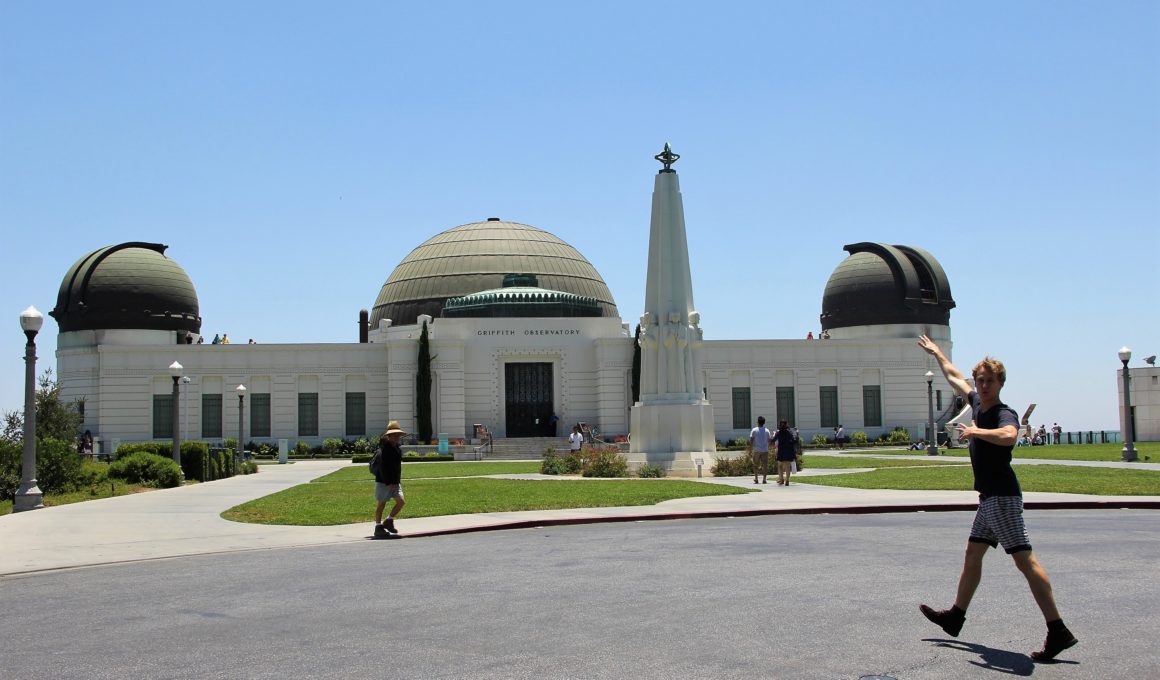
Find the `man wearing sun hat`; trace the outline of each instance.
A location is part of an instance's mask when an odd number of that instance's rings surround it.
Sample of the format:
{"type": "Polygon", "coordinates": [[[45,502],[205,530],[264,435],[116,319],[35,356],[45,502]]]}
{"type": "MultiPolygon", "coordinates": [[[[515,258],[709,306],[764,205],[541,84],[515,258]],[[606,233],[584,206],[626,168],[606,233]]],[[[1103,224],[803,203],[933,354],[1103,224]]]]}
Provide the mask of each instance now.
{"type": "Polygon", "coordinates": [[[379,539],[390,538],[398,534],[394,521],[405,504],[401,481],[402,451],[399,443],[406,432],[402,429],[397,421],[390,421],[384,435],[380,438],[379,451],[375,458],[379,461],[373,468],[375,479],[375,496],[376,502],[374,538],[379,539]],[[386,502],[393,498],[394,503],[384,525],[382,519],[386,502]]]}

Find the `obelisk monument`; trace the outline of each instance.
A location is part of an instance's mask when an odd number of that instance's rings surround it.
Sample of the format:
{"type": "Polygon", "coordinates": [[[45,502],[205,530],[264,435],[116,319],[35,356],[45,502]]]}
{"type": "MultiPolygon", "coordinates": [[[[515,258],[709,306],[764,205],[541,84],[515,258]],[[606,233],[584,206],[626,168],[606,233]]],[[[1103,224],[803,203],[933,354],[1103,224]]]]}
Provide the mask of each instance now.
{"type": "Polygon", "coordinates": [[[652,205],[645,306],[640,321],[641,368],[640,399],[631,409],[631,439],[629,461],[631,465],[658,464],[674,475],[696,474],[698,460],[703,462],[705,475],[715,460],[715,438],[712,406],[705,397],[700,358],[703,335],[694,305],[682,200],[677,173],[671,168],[679,157],[666,142],[663,152],[654,157],[664,165],[655,178],[652,205]]]}

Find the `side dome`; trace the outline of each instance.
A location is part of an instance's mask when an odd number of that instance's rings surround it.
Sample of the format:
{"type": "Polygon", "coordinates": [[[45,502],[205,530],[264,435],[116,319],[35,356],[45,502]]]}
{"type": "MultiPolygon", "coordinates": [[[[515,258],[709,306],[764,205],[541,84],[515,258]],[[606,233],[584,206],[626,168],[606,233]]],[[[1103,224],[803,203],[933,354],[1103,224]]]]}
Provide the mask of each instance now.
{"type": "Polygon", "coordinates": [[[493,218],[483,222],[466,224],[445,231],[429,239],[414,249],[401,261],[381,288],[371,313],[371,327],[377,326],[382,319],[389,318],[396,325],[413,325],[421,313],[439,318],[447,300],[502,288],[505,275],[517,272],[533,275],[544,288],[595,300],[600,310],[600,316],[615,317],[619,315],[610,291],[598,272],[575,248],[549,232],[524,224],[503,221],[493,218]]]}
{"type": "Polygon", "coordinates": [[[869,325],[896,324],[938,325],[949,326],[950,311],[955,305],[945,272],[934,257],[920,248],[864,242],[843,246],[850,256],[835,269],[827,282],[822,303],[821,326],[823,330],[869,325]]]}
{"type": "Polygon", "coordinates": [[[199,332],[201,325],[197,295],[190,278],[178,264],[164,255],[167,245],[139,242],[130,242],[98,249],[84,256],[69,269],[60,286],[56,306],[49,314],[57,321],[60,332],[108,329],[136,329],[199,332]]]}

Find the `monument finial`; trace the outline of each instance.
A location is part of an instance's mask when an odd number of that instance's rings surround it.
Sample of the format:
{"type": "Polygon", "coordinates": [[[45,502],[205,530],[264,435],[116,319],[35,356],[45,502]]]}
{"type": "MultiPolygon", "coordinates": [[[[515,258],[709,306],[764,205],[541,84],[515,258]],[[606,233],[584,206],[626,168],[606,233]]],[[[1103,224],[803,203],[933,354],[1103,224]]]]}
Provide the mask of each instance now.
{"type": "Polygon", "coordinates": [[[653,158],[662,163],[664,167],[661,172],[675,172],[670,168],[681,156],[672,152],[670,144],[667,141],[664,146],[664,150],[653,158]]]}

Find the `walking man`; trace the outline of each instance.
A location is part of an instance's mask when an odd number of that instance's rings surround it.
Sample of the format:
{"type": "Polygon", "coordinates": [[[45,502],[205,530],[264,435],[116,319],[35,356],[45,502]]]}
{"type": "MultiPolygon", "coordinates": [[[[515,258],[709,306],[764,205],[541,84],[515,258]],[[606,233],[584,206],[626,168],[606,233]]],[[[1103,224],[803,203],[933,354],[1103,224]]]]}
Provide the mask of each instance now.
{"type": "Polygon", "coordinates": [[[758,484],[758,473],[760,468],[763,484],[767,482],[769,455],[769,446],[771,434],[765,426],[766,419],[760,415],[757,420],[757,427],[752,429],[749,438],[748,451],[753,462],[754,478],[754,483],[758,484]]]}
{"type": "Polygon", "coordinates": [[[384,435],[380,438],[379,449],[374,458],[379,462],[372,467],[375,478],[375,497],[376,501],[374,538],[379,539],[390,538],[398,534],[394,521],[404,506],[405,501],[401,484],[402,450],[400,446],[401,438],[406,434],[397,421],[390,421],[384,435]],[[394,503],[384,524],[382,518],[387,501],[394,498],[394,503]]]}
{"type": "Polygon", "coordinates": [[[973,368],[974,389],[969,385],[962,374],[929,337],[922,335],[918,342],[921,348],[937,360],[944,376],[958,394],[965,396],[972,409],[971,424],[958,424],[960,437],[969,441],[970,458],[980,502],[967,544],[964,563],[953,606],[947,610],[935,610],[924,604],[919,607],[923,615],[953,637],[957,637],[965,621],[966,611],[981,580],[983,559],[988,549],[1001,543],[1027,581],[1032,594],[1046,621],[1048,630],[1043,650],[1030,653],[1033,661],[1047,661],[1079,642],[1065,625],[1057,609],[1049,577],[1034,555],[1024,524],[1021,489],[1010,463],[1012,451],[1018,435],[1018,417],[1015,411],[1000,401],[1000,392],[1006,380],[1005,366],[994,358],[986,357],[973,368]]]}

